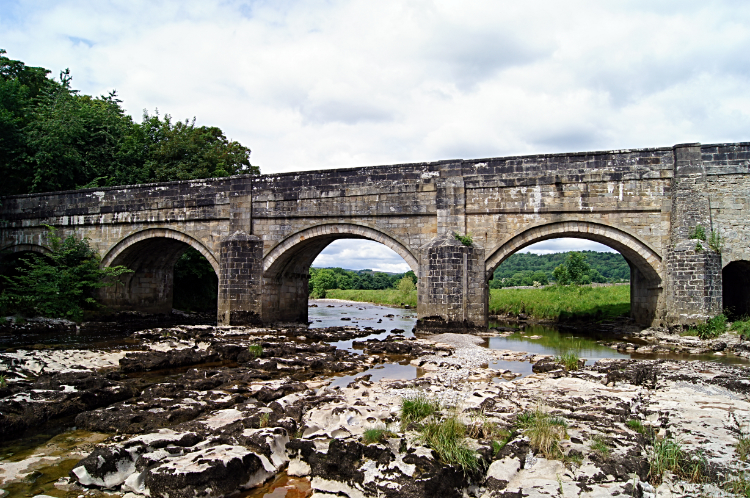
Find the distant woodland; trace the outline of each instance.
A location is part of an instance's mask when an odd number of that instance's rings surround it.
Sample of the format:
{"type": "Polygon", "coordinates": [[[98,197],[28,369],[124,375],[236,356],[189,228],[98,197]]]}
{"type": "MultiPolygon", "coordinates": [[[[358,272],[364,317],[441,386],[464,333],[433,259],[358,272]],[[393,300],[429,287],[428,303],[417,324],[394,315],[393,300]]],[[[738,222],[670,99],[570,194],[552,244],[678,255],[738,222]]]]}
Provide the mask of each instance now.
{"type": "MultiPolygon", "coordinates": [[[[490,288],[498,288],[520,286],[531,286],[536,281],[543,285],[555,280],[554,275],[555,269],[565,263],[569,258],[570,252],[548,254],[516,253],[509,257],[495,270],[493,278],[490,282],[490,288]]],[[[611,282],[627,282],[630,278],[630,271],[628,263],[621,254],[590,251],[579,251],[589,267],[588,277],[590,282],[600,283],[611,282]]]]}

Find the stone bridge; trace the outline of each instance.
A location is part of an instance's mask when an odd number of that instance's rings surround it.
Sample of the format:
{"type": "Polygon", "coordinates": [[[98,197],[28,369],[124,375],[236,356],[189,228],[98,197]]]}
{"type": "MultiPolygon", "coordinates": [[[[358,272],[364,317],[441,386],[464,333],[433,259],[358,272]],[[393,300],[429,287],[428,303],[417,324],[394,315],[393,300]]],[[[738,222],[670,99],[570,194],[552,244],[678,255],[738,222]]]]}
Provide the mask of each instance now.
{"type": "Polygon", "coordinates": [[[330,242],[344,237],[377,240],[397,252],[418,275],[418,314],[421,326],[486,326],[488,311],[488,282],[495,268],[513,253],[530,244],[557,237],[574,237],[598,241],[622,253],[631,266],[631,305],[633,318],[644,325],[688,323],[717,314],[728,304],[740,312],[750,310],[750,227],[750,143],[712,145],[684,144],[675,147],[462,160],[188,181],[18,196],[2,198],[0,240],[5,256],[24,251],[47,252],[46,225],[58,228],[60,234],[87,237],[102,259],[102,265],[125,265],[133,270],[120,285],[104,290],[101,297],[111,309],[168,312],[172,305],[174,261],[190,246],[201,252],[214,268],[219,278],[218,321],[223,324],[307,321],[309,265],[330,242]],[[721,235],[724,245],[721,254],[690,237],[697,225],[721,235]],[[471,234],[473,245],[462,245],[453,234],[471,234]]]}

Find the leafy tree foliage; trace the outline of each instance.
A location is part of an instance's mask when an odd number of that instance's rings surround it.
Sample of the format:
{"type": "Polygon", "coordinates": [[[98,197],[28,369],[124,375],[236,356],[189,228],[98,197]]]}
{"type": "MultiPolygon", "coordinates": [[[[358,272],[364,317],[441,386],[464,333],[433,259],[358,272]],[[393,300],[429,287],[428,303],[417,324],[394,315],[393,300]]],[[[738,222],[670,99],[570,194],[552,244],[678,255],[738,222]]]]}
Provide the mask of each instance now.
{"type": "MultiPolygon", "coordinates": [[[[83,95],[73,88],[69,70],[62,71],[58,79],[49,78],[50,71],[44,68],[27,66],[24,62],[8,58],[5,51],[0,48],[0,173],[4,180],[0,188],[0,195],[7,195],[225,176],[239,174],[257,174],[260,170],[249,162],[250,150],[236,141],[230,141],[218,127],[196,126],[195,120],[175,121],[168,115],[143,113],[142,123],[136,123],[125,112],[115,92],[99,97],[83,95]]],[[[38,283],[38,298],[22,293],[17,278],[37,278],[46,272],[62,271],[60,278],[84,277],[69,290],[92,299],[90,291],[95,274],[69,270],[53,261],[44,266],[38,256],[32,256],[17,270],[7,269],[15,284],[8,284],[2,299],[7,309],[50,316],[79,316],[83,305],[63,311],[60,304],[71,300],[46,291],[42,281],[38,283]]],[[[208,262],[197,251],[188,250],[175,265],[175,289],[173,305],[180,309],[195,311],[215,309],[217,290],[216,275],[208,262]]],[[[74,242],[66,240],[60,243],[65,247],[74,242]]],[[[60,283],[52,279],[47,287],[60,283]]],[[[85,301],[85,306],[93,306],[93,302],[85,301]]]]}
{"type": "Polygon", "coordinates": [[[218,127],[196,126],[195,120],[175,121],[168,115],[163,116],[144,114],[141,123],[136,123],[125,113],[115,92],[99,97],[82,95],[71,87],[71,76],[68,70],[61,72],[58,82],[48,78],[49,69],[26,66],[23,62],[9,59],[0,49],[0,170],[5,180],[0,190],[0,195],[5,195],[179,180],[258,173],[258,168],[249,163],[250,150],[237,142],[229,140],[218,127]]]}
{"type": "Polygon", "coordinates": [[[309,293],[312,298],[324,298],[328,289],[358,289],[373,290],[395,288],[399,288],[400,282],[405,279],[411,281],[413,286],[417,279],[412,270],[403,274],[389,274],[367,270],[352,271],[339,268],[310,268],[309,293]]]}
{"type": "Polygon", "coordinates": [[[0,307],[5,314],[21,314],[27,316],[42,316],[56,318],[65,318],[78,321],[82,319],[84,310],[98,307],[93,295],[94,289],[113,285],[118,276],[131,270],[121,266],[100,268],[98,255],[90,248],[87,239],[80,240],[72,236],[61,239],[51,227],[48,236],[51,252],[44,256],[33,254],[21,258],[23,265],[17,268],[19,275],[10,277],[3,276],[7,286],[0,297],[0,307]]]}
{"type": "MultiPolygon", "coordinates": [[[[535,280],[544,285],[554,279],[553,273],[556,267],[564,265],[570,252],[540,255],[528,253],[517,253],[511,256],[495,270],[493,279],[490,283],[490,288],[497,288],[519,286],[531,286],[535,280]]],[[[620,253],[604,253],[592,251],[583,251],[579,253],[584,256],[590,267],[589,275],[590,281],[598,283],[628,281],[630,276],[630,269],[628,263],[620,253]]]]}

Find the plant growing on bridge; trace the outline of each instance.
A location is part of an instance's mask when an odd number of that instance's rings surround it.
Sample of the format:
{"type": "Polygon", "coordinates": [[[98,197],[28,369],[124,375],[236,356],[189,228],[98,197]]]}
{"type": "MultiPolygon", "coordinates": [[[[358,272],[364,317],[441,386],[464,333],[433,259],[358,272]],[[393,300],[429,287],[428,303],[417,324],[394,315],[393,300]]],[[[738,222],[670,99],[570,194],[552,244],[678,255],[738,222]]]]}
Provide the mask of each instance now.
{"type": "Polygon", "coordinates": [[[701,225],[697,225],[689,235],[689,239],[697,239],[703,241],[707,240],[706,239],[706,235],[705,230],[701,225]]]}
{"type": "Polygon", "coordinates": [[[724,244],[724,240],[717,230],[712,230],[709,238],[708,243],[710,248],[717,253],[721,254],[724,244]]]}
{"type": "Polygon", "coordinates": [[[71,235],[63,239],[58,236],[54,228],[48,227],[48,240],[51,251],[43,256],[35,254],[20,258],[22,264],[18,269],[20,275],[12,277],[4,276],[6,287],[0,295],[0,310],[6,314],[21,314],[27,316],[41,316],[53,318],[64,318],[80,322],[85,309],[94,309],[100,306],[94,298],[95,289],[115,285],[119,276],[132,271],[123,266],[101,268],[99,256],[89,245],[87,239],[79,239],[71,235]]]}
{"type": "Polygon", "coordinates": [[[454,237],[464,245],[467,246],[471,247],[473,244],[473,240],[470,234],[463,235],[457,234],[459,233],[454,233],[454,237]]]}

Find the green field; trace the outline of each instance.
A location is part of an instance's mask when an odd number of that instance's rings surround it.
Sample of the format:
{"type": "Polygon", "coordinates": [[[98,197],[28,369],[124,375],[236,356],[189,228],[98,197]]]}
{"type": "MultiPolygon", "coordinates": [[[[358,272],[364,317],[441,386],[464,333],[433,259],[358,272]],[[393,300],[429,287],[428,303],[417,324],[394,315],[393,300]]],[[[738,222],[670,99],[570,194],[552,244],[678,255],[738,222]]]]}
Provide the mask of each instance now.
{"type": "Polygon", "coordinates": [[[405,294],[396,289],[368,290],[359,290],[349,289],[345,290],[337,289],[330,289],[326,291],[326,298],[346,300],[361,302],[367,302],[382,305],[401,307],[405,305],[412,307],[417,307],[417,294],[415,290],[405,294]]]}
{"type": "Polygon", "coordinates": [[[515,314],[524,313],[538,319],[556,321],[562,319],[578,318],[591,319],[606,319],[629,313],[630,309],[630,285],[619,285],[607,287],[569,286],[557,286],[553,285],[540,289],[491,289],[489,306],[491,314],[515,314]]]}
{"type": "MultiPolygon", "coordinates": [[[[524,313],[537,319],[555,321],[576,318],[602,320],[626,314],[630,311],[630,285],[618,285],[609,287],[567,286],[553,286],[540,289],[490,289],[489,314],[514,314],[524,313]]],[[[326,298],[375,303],[380,305],[399,306],[408,305],[416,308],[416,290],[406,295],[395,289],[375,290],[344,290],[332,289],[327,292],[326,298]]]]}

